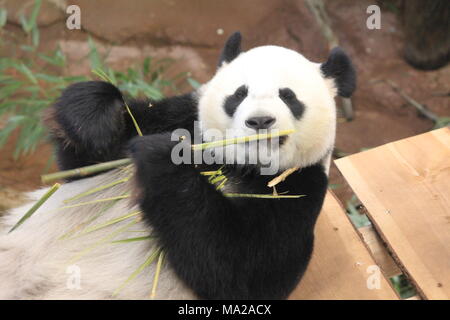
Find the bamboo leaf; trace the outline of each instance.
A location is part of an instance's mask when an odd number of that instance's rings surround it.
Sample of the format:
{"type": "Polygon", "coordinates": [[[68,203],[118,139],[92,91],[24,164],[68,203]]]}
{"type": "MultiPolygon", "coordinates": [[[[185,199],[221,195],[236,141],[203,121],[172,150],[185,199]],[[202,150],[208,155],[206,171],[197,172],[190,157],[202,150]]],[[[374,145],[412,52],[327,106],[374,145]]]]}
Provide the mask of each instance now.
{"type": "Polygon", "coordinates": [[[96,226],[94,226],[85,230],[82,234],[82,235],[96,231],[103,228],[107,227],[125,220],[138,215],[142,213],[141,212],[140,210],[137,210],[123,216],[113,219],[110,220],[106,222],[96,226]]]}
{"type": "Polygon", "coordinates": [[[31,32],[32,38],[32,42],[34,47],[37,47],[39,45],[40,37],[40,33],[38,28],[33,28],[31,32]]]}
{"type": "Polygon", "coordinates": [[[102,215],[117,203],[120,199],[106,204],[100,211],[90,218],[71,229],[60,237],[59,240],[66,239],[68,238],[80,230],[94,221],[99,217],[102,215]]]}
{"type": "Polygon", "coordinates": [[[88,45],[90,49],[89,56],[90,61],[91,65],[91,68],[95,70],[96,69],[103,69],[102,59],[101,59],[97,48],[95,43],[93,39],[89,36],[88,39],[88,45]]]}
{"type": "Polygon", "coordinates": [[[38,17],[42,1],[43,0],[34,0],[34,6],[29,19],[28,22],[28,26],[30,31],[34,28],[38,27],[37,26],[37,17],[38,17]]]}
{"type": "Polygon", "coordinates": [[[113,297],[117,296],[117,295],[128,283],[134,279],[148,266],[158,257],[161,250],[162,249],[156,249],[144,262],[144,263],[139,266],[121,285],[117,288],[113,294],[113,297]]]}
{"type": "Polygon", "coordinates": [[[69,265],[73,264],[86,254],[92,251],[98,247],[104,244],[108,243],[118,235],[124,232],[135,224],[140,220],[136,219],[131,222],[120,228],[96,242],[92,245],[87,248],[86,248],[77,254],[71,259],[68,262],[69,265]]]}
{"type": "Polygon", "coordinates": [[[307,196],[305,195],[282,195],[262,194],[253,194],[233,193],[226,193],[224,194],[226,197],[235,198],[258,198],[273,199],[292,198],[299,198],[307,196]]]}
{"type": "Polygon", "coordinates": [[[142,236],[144,237],[139,237],[124,239],[120,240],[112,241],[112,243],[126,243],[140,241],[150,240],[154,238],[155,237],[149,236],[142,236]]]}
{"type": "Polygon", "coordinates": [[[0,29],[6,25],[7,21],[7,10],[4,8],[0,8],[0,29]]]}
{"type": "Polygon", "coordinates": [[[92,194],[109,188],[128,181],[131,177],[131,176],[115,181],[111,182],[111,183],[93,188],[86,191],[63,201],[64,203],[68,203],[81,198],[92,194]]]}
{"type": "Polygon", "coordinates": [[[164,251],[161,250],[159,254],[158,260],[154,276],[152,288],[151,292],[150,299],[155,299],[156,295],[156,290],[158,285],[160,273],[162,268],[162,266],[164,259],[164,251]]]}
{"type": "Polygon", "coordinates": [[[34,214],[60,187],[60,184],[57,183],[52,187],[34,204],[25,214],[13,227],[8,233],[10,233],[16,229],[34,214]]]}
{"type": "Polygon", "coordinates": [[[57,209],[58,210],[73,208],[88,205],[95,204],[99,203],[106,202],[123,199],[129,198],[130,196],[129,194],[125,194],[125,195],[118,196],[106,198],[103,198],[85,202],[77,203],[78,204],[64,206],[57,209]]]}
{"type": "Polygon", "coordinates": [[[202,85],[199,82],[189,77],[188,79],[187,77],[187,82],[191,85],[193,89],[197,89],[202,85]]]}

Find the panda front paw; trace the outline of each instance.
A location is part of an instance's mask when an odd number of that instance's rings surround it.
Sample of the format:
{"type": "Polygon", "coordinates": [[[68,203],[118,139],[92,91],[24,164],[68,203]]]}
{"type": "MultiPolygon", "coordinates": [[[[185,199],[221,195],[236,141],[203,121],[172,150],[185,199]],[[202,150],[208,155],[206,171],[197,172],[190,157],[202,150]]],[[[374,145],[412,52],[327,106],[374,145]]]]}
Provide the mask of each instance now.
{"type": "Polygon", "coordinates": [[[173,148],[179,141],[171,141],[171,133],[162,133],[160,134],[156,134],[133,138],[128,145],[128,150],[135,164],[137,177],[147,180],[151,177],[166,175],[177,169],[177,167],[172,158],[172,152],[173,148]]]}
{"type": "Polygon", "coordinates": [[[107,153],[121,142],[121,138],[125,129],[124,111],[125,112],[124,104],[121,92],[113,85],[109,83],[100,81],[88,81],[73,84],[64,90],[62,94],[48,113],[46,122],[55,138],[60,138],[66,143],[79,150],[85,150],[93,154],[103,154],[107,153]]]}

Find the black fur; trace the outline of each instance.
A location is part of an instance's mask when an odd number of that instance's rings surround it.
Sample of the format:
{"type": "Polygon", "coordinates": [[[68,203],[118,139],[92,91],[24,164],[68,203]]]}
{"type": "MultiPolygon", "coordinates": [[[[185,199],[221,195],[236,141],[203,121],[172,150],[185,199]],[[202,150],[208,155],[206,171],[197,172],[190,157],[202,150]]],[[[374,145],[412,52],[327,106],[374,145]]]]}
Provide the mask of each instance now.
{"type": "MultiPolygon", "coordinates": [[[[170,131],[182,126],[190,131],[196,118],[195,101],[191,95],[187,95],[154,102],[151,108],[147,102],[130,101],[129,105],[146,136],[133,138],[128,146],[137,169],[136,176],[140,191],[139,202],[148,223],[152,226],[176,273],[200,298],[217,299],[285,299],[295,287],[305,271],[313,248],[314,226],[326,192],[327,180],[323,167],[319,164],[309,167],[291,175],[277,188],[279,192],[306,195],[298,199],[274,199],[228,198],[214,188],[198,171],[216,169],[211,167],[205,168],[185,164],[177,165],[172,163],[170,156],[174,142],[170,141],[170,131]]],[[[69,144],[67,148],[59,145],[59,160],[63,169],[78,165],[115,159],[124,155],[123,144],[136,134],[128,115],[121,110],[120,96],[112,85],[96,82],[78,84],[67,89],[54,108],[60,108],[57,119],[64,119],[64,131],[77,142],[69,144]],[[96,136],[80,135],[75,128],[74,121],[84,121],[83,126],[98,126],[96,136]],[[111,139],[103,132],[99,122],[102,118],[97,112],[122,119],[108,122],[103,120],[103,125],[118,126],[105,128],[115,139],[111,139]],[[103,152],[101,159],[97,150],[90,149],[97,137],[103,137],[104,141],[95,142],[103,152]],[[70,119],[74,107],[79,108],[71,124],[70,119]],[[84,104],[77,103],[76,96],[81,97],[84,104]],[[102,105],[107,102],[113,105],[102,105]]],[[[225,171],[230,180],[238,180],[241,193],[270,194],[272,190],[265,185],[275,176],[262,176],[253,167],[240,167],[226,166],[225,171]]]]}
{"type": "Polygon", "coordinates": [[[248,89],[244,84],[237,89],[236,90],[234,94],[229,96],[225,99],[224,105],[224,109],[228,116],[232,117],[237,108],[247,96],[248,94],[248,89]]]}
{"type": "Polygon", "coordinates": [[[321,65],[321,69],[325,77],[334,79],[339,95],[343,97],[350,97],[356,88],[356,74],[353,66],[350,59],[342,49],[336,46],[330,53],[327,61],[321,65]]]}
{"type": "MultiPolygon", "coordinates": [[[[98,81],[76,83],[64,90],[61,96],[52,108],[54,116],[53,120],[64,133],[53,134],[52,138],[56,146],[59,166],[63,170],[71,169],[106,161],[122,158],[126,156],[125,146],[128,141],[138,133],[124,105],[124,100],[119,90],[110,83],[98,81]]],[[[129,99],[127,103],[143,134],[150,134],[171,131],[181,127],[193,131],[193,124],[197,117],[196,102],[192,94],[186,94],[157,101],[129,99]]]]}
{"type": "MultiPolygon", "coordinates": [[[[178,128],[185,128],[192,132],[194,123],[197,118],[197,102],[193,94],[184,95],[153,102],[132,100],[127,101],[145,136],[137,138],[135,128],[125,109],[122,95],[113,85],[99,81],[81,83],[68,87],[51,110],[51,127],[58,152],[58,159],[62,170],[125,157],[127,144],[137,170],[136,177],[139,190],[139,202],[147,222],[152,226],[176,273],[200,298],[217,299],[285,299],[295,287],[305,271],[313,249],[314,226],[325,196],[327,185],[327,177],[321,164],[313,165],[291,175],[276,187],[279,193],[288,191],[291,195],[306,195],[297,199],[229,198],[216,189],[199,171],[214,170],[216,166],[175,165],[170,158],[172,148],[176,142],[170,141],[171,131],[178,128]]],[[[275,176],[263,176],[252,166],[225,166],[225,170],[229,181],[235,181],[241,193],[271,194],[272,190],[265,185],[275,176]]],[[[346,95],[350,90],[349,65],[339,52],[332,54],[324,69],[327,74],[336,78],[346,95]]],[[[221,61],[229,61],[239,55],[240,34],[234,34],[227,43],[221,61]]]]}
{"type": "Polygon", "coordinates": [[[279,96],[282,101],[289,107],[294,117],[298,120],[300,119],[303,114],[305,107],[303,103],[298,100],[295,94],[291,89],[288,88],[284,88],[279,90],[279,96]]]}
{"type": "Polygon", "coordinates": [[[225,62],[229,63],[230,62],[236,58],[241,52],[241,41],[242,37],[240,32],[235,32],[230,36],[226,42],[219,59],[218,66],[219,67],[225,62]]]}
{"type": "MultiPolygon", "coordinates": [[[[172,266],[178,275],[200,298],[215,299],[284,299],[294,289],[305,270],[313,248],[313,229],[323,201],[327,185],[327,178],[321,165],[311,166],[289,176],[286,181],[279,185],[279,192],[287,191],[291,194],[302,194],[307,196],[297,199],[273,199],[227,198],[199,173],[200,168],[190,165],[176,165],[172,163],[170,155],[173,144],[170,140],[170,133],[135,138],[129,146],[137,169],[136,177],[142,190],[140,202],[146,220],[154,228],[172,266]]],[[[232,167],[228,167],[227,175],[230,180],[239,179],[240,187],[248,193],[271,194],[271,189],[265,186],[274,176],[260,176],[257,170],[243,176],[232,167]]]]}

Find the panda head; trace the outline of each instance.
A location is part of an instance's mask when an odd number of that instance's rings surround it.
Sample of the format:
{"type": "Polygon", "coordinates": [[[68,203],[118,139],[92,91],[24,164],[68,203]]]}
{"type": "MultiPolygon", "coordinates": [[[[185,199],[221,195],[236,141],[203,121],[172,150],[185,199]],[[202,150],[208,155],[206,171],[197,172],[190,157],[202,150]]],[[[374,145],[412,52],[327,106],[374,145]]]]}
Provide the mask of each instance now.
{"type": "Polygon", "coordinates": [[[227,41],[221,55],[217,72],[211,80],[199,89],[199,121],[205,140],[214,140],[214,135],[210,136],[204,133],[212,130],[221,132],[225,136],[226,132],[232,132],[235,137],[255,134],[263,130],[296,130],[285,139],[280,139],[279,151],[277,155],[280,171],[295,166],[304,167],[323,160],[333,148],[335,137],[336,118],[335,95],[350,97],[355,88],[355,73],[349,58],[339,47],[332,50],[327,61],[323,63],[313,63],[297,52],[279,46],[260,46],[245,52],[240,51],[241,35],[237,31],[227,41]]]}

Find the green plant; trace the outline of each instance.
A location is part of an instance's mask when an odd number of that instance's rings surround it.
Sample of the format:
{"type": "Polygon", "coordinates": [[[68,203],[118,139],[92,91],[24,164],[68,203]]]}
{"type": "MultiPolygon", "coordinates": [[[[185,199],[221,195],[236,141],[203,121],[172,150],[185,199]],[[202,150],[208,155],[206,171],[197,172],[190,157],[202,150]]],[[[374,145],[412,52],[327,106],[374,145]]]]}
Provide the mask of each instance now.
{"type": "Polygon", "coordinates": [[[411,297],[415,295],[416,291],[414,287],[409,281],[405,275],[402,274],[391,278],[390,280],[393,286],[403,300],[411,297]]]}
{"type": "Polygon", "coordinates": [[[366,215],[358,210],[360,203],[356,196],[357,195],[353,195],[351,199],[347,201],[347,212],[353,224],[354,224],[356,228],[367,226],[371,224],[370,221],[366,215]]]}
{"type": "MultiPolygon", "coordinates": [[[[6,143],[13,132],[19,131],[14,156],[16,158],[22,154],[33,152],[38,144],[45,138],[46,132],[41,122],[41,111],[51,105],[65,87],[75,82],[91,80],[96,75],[82,76],[73,76],[67,75],[67,59],[63,51],[58,47],[49,52],[40,52],[39,45],[40,40],[37,19],[41,5],[41,0],[35,0],[34,5],[28,17],[24,14],[20,15],[20,20],[23,32],[27,37],[26,44],[17,43],[5,36],[8,32],[1,28],[7,23],[7,13],[5,9],[0,9],[0,20],[1,46],[5,46],[2,50],[6,49],[6,44],[10,53],[10,57],[0,57],[0,148],[6,143]]],[[[132,97],[147,97],[153,99],[162,99],[166,90],[176,90],[175,82],[186,78],[186,74],[182,73],[170,79],[166,79],[165,72],[172,62],[169,58],[157,60],[150,57],[145,58],[141,65],[130,68],[123,72],[111,69],[105,62],[106,56],[101,55],[93,39],[88,37],[89,52],[88,56],[92,70],[102,70],[124,93],[132,97]]],[[[194,79],[188,79],[191,85],[198,84],[194,79]]]]}

